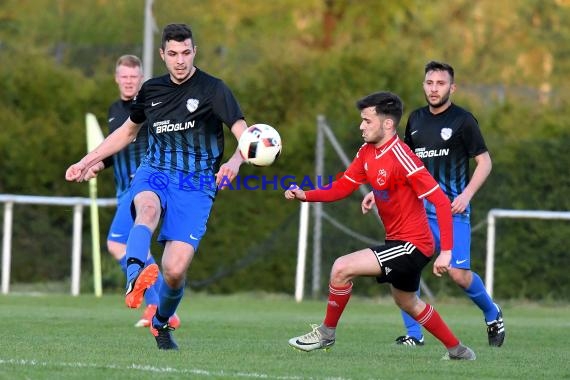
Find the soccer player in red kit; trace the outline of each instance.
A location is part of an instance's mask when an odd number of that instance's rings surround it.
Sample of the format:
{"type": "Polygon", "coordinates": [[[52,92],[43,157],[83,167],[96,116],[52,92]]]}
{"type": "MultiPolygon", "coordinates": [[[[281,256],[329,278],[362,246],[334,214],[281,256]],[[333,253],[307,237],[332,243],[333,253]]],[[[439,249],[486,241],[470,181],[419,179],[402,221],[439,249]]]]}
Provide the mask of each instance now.
{"type": "Polygon", "coordinates": [[[331,270],[328,301],[325,318],[321,325],[314,325],[311,332],[288,340],[291,346],[304,351],[330,348],[335,342],[336,327],[351,295],[353,278],[360,276],[375,276],[380,283],[390,283],[393,298],[397,305],[409,314],[447,348],[446,359],[475,360],[475,354],[470,348],[462,344],[449,328],[435,309],[417,297],[421,272],[434,254],[435,246],[423,204],[424,197],[435,206],[440,230],[441,251],[433,266],[433,274],[440,276],[449,269],[453,242],[451,206],[447,197],[416,155],[397,136],[396,129],[403,113],[403,104],[398,96],[389,92],[377,92],[363,98],[356,103],[362,117],[360,127],[364,143],[342,177],[326,188],[306,191],[293,186],[285,192],[285,198],[311,202],[331,202],[345,198],[367,182],[372,186],[378,211],[386,230],[385,244],[353,252],[336,259],[331,270]]]}

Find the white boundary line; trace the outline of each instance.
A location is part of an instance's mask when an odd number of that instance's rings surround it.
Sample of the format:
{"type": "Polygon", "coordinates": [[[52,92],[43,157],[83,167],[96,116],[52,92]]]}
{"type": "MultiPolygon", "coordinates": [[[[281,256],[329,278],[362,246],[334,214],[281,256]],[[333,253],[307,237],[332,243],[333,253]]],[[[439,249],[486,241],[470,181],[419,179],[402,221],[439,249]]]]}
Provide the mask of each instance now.
{"type": "MultiPolygon", "coordinates": [[[[161,373],[169,373],[185,375],[198,375],[211,377],[240,378],[269,379],[286,380],[297,380],[308,379],[307,377],[295,376],[273,376],[261,373],[251,373],[239,372],[231,373],[223,371],[211,371],[200,369],[180,369],[169,367],[159,367],[144,365],[133,364],[128,366],[108,365],[101,365],[90,363],[76,363],[54,362],[43,362],[34,360],[18,359],[0,359],[0,365],[13,365],[25,367],[56,367],[105,369],[118,370],[136,370],[144,372],[161,373]]],[[[335,377],[336,380],[344,380],[341,378],[335,377]]]]}

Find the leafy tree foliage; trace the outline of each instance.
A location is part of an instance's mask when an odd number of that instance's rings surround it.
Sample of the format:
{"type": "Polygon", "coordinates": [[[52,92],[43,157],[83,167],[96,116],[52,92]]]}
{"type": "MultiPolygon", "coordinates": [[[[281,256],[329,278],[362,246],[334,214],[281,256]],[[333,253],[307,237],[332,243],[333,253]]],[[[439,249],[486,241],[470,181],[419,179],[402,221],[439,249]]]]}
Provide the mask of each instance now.
{"type": "MultiPolygon", "coordinates": [[[[568,210],[566,193],[568,158],[564,150],[570,139],[567,133],[569,79],[568,40],[570,36],[570,9],[567,2],[511,2],[454,0],[428,3],[418,0],[391,2],[338,0],[220,1],[154,0],[154,15],[159,30],[169,22],[188,22],[194,29],[198,51],[196,65],[225,80],[236,93],[250,124],[263,121],[279,128],[285,145],[281,159],[271,168],[243,167],[240,175],[272,178],[313,176],[316,116],[324,114],[350,156],[362,142],[357,131],[359,116],[353,102],[364,95],[382,89],[396,92],[404,99],[407,113],[425,102],[421,88],[424,63],[432,59],[446,60],[455,65],[459,89],[454,99],[474,112],[482,127],[494,161],[493,175],[474,200],[474,225],[482,221],[490,208],[568,210]]],[[[108,106],[118,95],[112,76],[115,59],[123,53],[142,54],[144,2],[100,0],[5,0],[0,3],[0,122],[4,129],[0,136],[0,193],[72,196],[87,196],[87,186],[64,182],[64,169],[85,153],[84,117],[87,112],[95,113],[103,126],[108,106]]],[[[242,290],[263,290],[292,293],[295,268],[298,204],[284,201],[279,183],[268,191],[224,190],[216,201],[205,238],[189,275],[189,286],[214,292],[242,290]]],[[[496,277],[498,297],[568,298],[569,281],[562,271],[569,261],[562,242],[568,231],[563,223],[521,221],[500,223],[496,277]]],[[[15,277],[45,281],[68,276],[66,237],[71,229],[70,209],[31,207],[19,210],[15,221],[14,252],[26,251],[15,267],[15,277]]],[[[358,215],[359,194],[333,207],[329,211],[358,230],[381,239],[382,229],[358,215]]],[[[363,246],[325,224],[324,280],[333,257],[363,246]]],[[[104,259],[106,289],[122,288],[124,279],[108,255],[104,259]]],[[[475,269],[484,272],[485,233],[474,233],[473,246],[475,269]]],[[[112,173],[104,172],[99,181],[100,196],[114,196],[112,173]]],[[[343,171],[344,165],[327,146],[327,175],[343,171]]],[[[458,291],[446,281],[425,277],[431,287],[448,295],[458,291]]],[[[107,230],[113,210],[104,210],[101,219],[102,232],[107,230]]],[[[227,134],[227,156],[236,147],[233,137],[227,134]]],[[[165,72],[157,52],[153,73],[165,72]]],[[[372,284],[363,293],[377,294],[377,286],[372,284]]],[[[90,244],[84,244],[85,258],[89,258],[90,244]]],[[[156,51],[160,44],[159,32],[154,39],[156,51]]],[[[84,242],[90,240],[86,224],[84,242]]],[[[85,259],[86,273],[91,262],[85,259]]]]}

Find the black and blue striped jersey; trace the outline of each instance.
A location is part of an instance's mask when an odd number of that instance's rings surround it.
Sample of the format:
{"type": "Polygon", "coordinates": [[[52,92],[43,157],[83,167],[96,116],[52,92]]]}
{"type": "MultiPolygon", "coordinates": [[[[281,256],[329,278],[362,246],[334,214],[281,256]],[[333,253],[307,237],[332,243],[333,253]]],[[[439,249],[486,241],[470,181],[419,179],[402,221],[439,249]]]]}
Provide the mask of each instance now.
{"type": "MultiPolygon", "coordinates": [[[[453,103],[451,106],[443,112],[435,115],[431,113],[428,106],[414,110],[409,116],[405,131],[404,141],[423,162],[425,166],[439,184],[451,201],[457,197],[469,183],[470,173],[469,160],[474,157],[488,151],[475,117],[469,112],[453,103]]],[[[429,216],[435,215],[435,209],[433,205],[426,203],[426,210],[429,216]]],[[[464,216],[470,217],[470,205],[465,211],[464,216]]]]}
{"type": "MultiPolygon", "coordinates": [[[[132,178],[146,153],[148,145],[148,131],[145,124],[141,128],[136,139],[122,150],[115,154],[112,161],[113,164],[117,198],[128,190],[132,178]]],[[[119,99],[112,104],[108,111],[108,125],[110,134],[120,127],[129,116],[132,102],[131,100],[127,101],[119,99]]]]}
{"type": "Polygon", "coordinates": [[[143,163],[172,175],[189,174],[194,178],[211,177],[218,171],[224,150],[223,124],[230,127],[237,121],[244,118],[239,105],[231,91],[223,81],[197,69],[195,73],[181,85],[173,83],[168,74],[146,81],[134,100],[130,117],[133,122],[138,123],[146,121],[149,131],[149,148],[143,163]]]}

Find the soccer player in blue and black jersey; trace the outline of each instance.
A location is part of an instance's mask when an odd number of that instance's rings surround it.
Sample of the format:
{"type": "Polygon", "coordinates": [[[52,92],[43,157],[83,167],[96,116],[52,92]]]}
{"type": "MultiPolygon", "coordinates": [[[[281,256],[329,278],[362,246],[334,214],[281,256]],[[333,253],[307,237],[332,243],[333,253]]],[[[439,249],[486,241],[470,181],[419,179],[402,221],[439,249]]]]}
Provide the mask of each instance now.
{"type": "MultiPolygon", "coordinates": [[[[110,253],[117,261],[125,275],[127,270],[126,245],[129,232],[133,225],[134,221],[131,211],[131,201],[129,189],[131,181],[146,152],[148,145],[148,129],[143,125],[134,141],[125,148],[103,162],[103,164],[93,168],[94,171],[101,170],[105,167],[113,166],[114,175],[118,205],[107,236],[107,247],[110,253]]],[[[118,58],[115,67],[115,80],[121,97],[111,104],[108,111],[108,118],[109,134],[119,128],[130,115],[131,105],[143,82],[142,62],[136,55],[124,55],[118,58]]],[[[158,287],[156,283],[145,292],[144,296],[146,307],[142,316],[134,326],[138,327],[149,327],[152,318],[156,310],[158,302],[158,287]]],[[[180,320],[176,314],[171,317],[169,324],[179,328],[180,320]]],[[[155,260],[150,252],[145,265],[155,264],[155,260]]]]}
{"type": "Polygon", "coordinates": [[[237,148],[228,161],[221,165],[224,147],[223,125],[227,125],[237,140],[248,126],[235,96],[223,81],[208,74],[194,65],[197,48],[190,28],[183,24],[169,24],[163,30],[160,54],[169,74],[150,79],[143,84],[132,105],[129,119],[83,159],[67,168],[66,179],[70,181],[81,181],[89,179],[90,168],[109,156],[116,153],[132,142],[145,121],[149,131],[149,147],[130,185],[136,217],[127,241],[127,290],[125,301],[128,307],[135,308],[140,307],[145,291],[157,281],[159,271],[157,264],[145,265],[153,234],[162,218],[158,240],[164,244],[162,263],[163,280],[159,283],[159,299],[157,311],[152,320],[150,328],[159,349],[172,350],[179,349],[171,334],[173,327],[169,323],[169,318],[174,315],[183,295],[187,271],[206,229],[207,222],[219,184],[231,182],[236,177],[243,160],[237,148]]]}
{"type": "MultiPolygon", "coordinates": [[[[483,282],[479,275],[471,270],[470,253],[471,236],[470,215],[470,201],[485,181],[491,171],[492,163],[490,156],[476,119],[471,113],[451,102],[451,95],[455,92],[454,69],[447,63],[431,61],[425,65],[425,77],[423,85],[427,106],[414,110],[410,115],[406,126],[404,141],[422,161],[452,203],[454,244],[453,244],[451,268],[448,272],[451,278],[480,309],[484,315],[487,327],[488,342],[490,346],[500,347],[503,343],[506,336],[501,308],[495,304],[486,290],[483,282]],[[472,158],[476,165],[471,177],[469,165],[472,158]]],[[[424,344],[421,326],[403,311],[402,316],[407,330],[406,334],[395,339],[397,344],[420,346],[424,344]]],[[[439,230],[434,207],[426,201],[426,210],[434,238],[439,250],[439,230]]],[[[372,207],[373,195],[370,194],[363,201],[363,209],[372,207]]]]}

